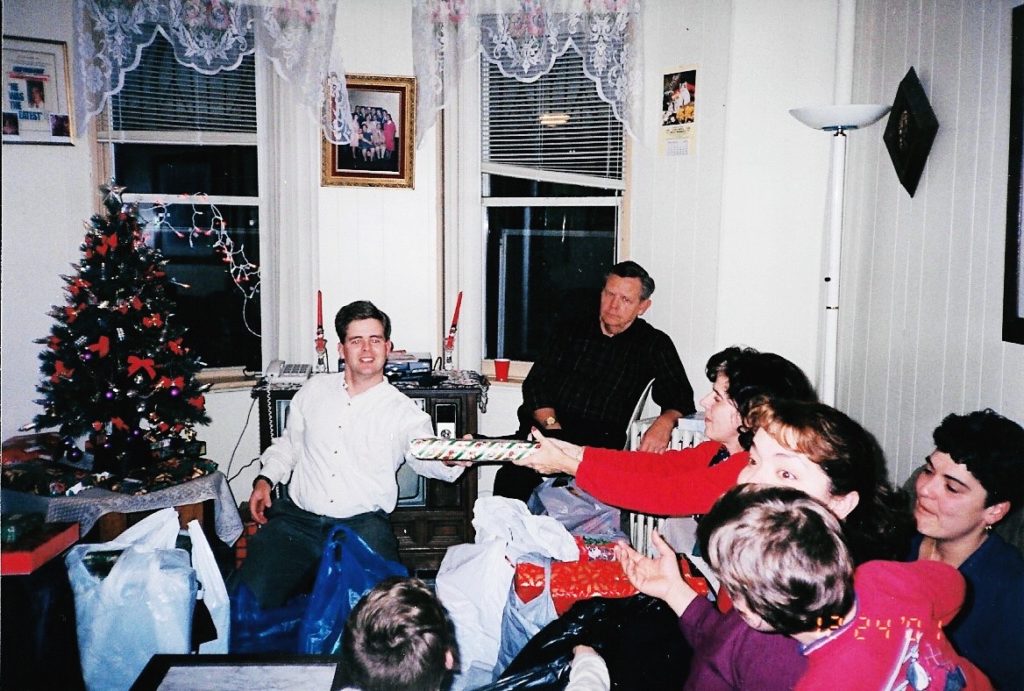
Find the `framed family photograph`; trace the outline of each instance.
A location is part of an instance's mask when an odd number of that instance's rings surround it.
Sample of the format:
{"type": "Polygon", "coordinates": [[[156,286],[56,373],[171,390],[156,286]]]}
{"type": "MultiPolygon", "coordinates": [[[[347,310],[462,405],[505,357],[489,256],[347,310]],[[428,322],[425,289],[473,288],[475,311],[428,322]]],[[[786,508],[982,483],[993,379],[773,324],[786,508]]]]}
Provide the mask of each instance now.
{"type": "Polygon", "coordinates": [[[414,188],[415,78],[406,77],[347,75],[346,80],[351,110],[350,116],[353,135],[349,144],[334,145],[324,138],[322,142],[322,186],[360,186],[414,188]]]}
{"type": "Polygon", "coordinates": [[[67,45],[63,42],[4,35],[3,39],[2,56],[3,69],[6,80],[3,99],[3,143],[72,145],[72,107],[69,77],[67,45]]]}

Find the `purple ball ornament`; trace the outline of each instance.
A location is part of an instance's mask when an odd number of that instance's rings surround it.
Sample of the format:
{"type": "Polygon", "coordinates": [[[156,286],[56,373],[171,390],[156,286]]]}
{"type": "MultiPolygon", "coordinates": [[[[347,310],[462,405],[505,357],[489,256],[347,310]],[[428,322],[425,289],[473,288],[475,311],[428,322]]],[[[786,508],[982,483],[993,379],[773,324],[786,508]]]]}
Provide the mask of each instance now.
{"type": "Polygon", "coordinates": [[[179,396],[181,392],[179,388],[177,387],[172,386],[169,390],[169,394],[171,397],[175,397],[179,396]]]}
{"type": "Polygon", "coordinates": [[[84,362],[89,362],[92,358],[92,353],[88,351],[84,351],[81,355],[81,360],[84,362]]]}
{"type": "Polygon", "coordinates": [[[116,397],[115,391],[111,390],[109,390],[104,393],[104,398],[107,400],[112,400],[116,397]]]}

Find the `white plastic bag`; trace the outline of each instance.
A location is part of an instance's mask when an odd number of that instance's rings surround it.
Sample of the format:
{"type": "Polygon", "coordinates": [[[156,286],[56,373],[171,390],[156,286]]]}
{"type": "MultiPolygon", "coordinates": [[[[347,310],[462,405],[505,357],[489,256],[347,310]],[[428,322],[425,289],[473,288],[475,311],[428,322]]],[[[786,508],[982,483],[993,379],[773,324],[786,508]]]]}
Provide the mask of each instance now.
{"type": "Polygon", "coordinates": [[[174,509],[165,509],[148,517],[109,543],[79,545],[71,549],[66,558],[71,586],[74,594],[78,641],[84,681],[88,689],[129,689],[152,655],[158,653],[188,654],[190,648],[192,616],[197,589],[196,577],[186,551],[173,548],[178,531],[178,517],[174,509]],[[90,553],[123,550],[105,577],[100,573],[91,573],[88,564],[90,553]]]}
{"type": "Polygon", "coordinates": [[[199,599],[202,599],[210,613],[217,633],[217,639],[200,644],[199,650],[200,654],[210,654],[227,653],[230,629],[230,603],[225,583],[202,528],[197,520],[193,520],[187,525],[191,543],[192,565],[196,572],[200,589],[199,599]]]}
{"type": "Polygon", "coordinates": [[[514,575],[514,564],[523,554],[534,553],[564,561],[575,561],[580,553],[572,536],[552,517],[531,515],[522,501],[501,497],[483,497],[475,502],[473,523],[477,544],[456,545],[448,549],[436,577],[437,594],[454,621],[462,666],[461,674],[453,681],[453,690],[477,687],[492,681],[501,639],[502,618],[514,575]]]}

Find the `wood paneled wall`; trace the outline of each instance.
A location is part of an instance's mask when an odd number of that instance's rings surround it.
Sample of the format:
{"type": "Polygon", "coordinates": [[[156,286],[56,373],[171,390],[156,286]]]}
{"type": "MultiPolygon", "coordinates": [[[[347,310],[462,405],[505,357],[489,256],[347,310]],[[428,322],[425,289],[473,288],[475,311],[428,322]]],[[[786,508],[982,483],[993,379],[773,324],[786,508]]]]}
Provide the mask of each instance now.
{"type": "Polygon", "coordinates": [[[1024,423],[1024,346],[1001,342],[1001,324],[1008,146],[1011,8],[1018,3],[1007,0],[918,0],[865,0],[858,2],[854,90],[854,102],[891,104],[899,82],[912,65],[917,72],[941,126],[913,199],[899,183],[882,140],[885,122],[850,135],[840,322],[840,387],[837,405],[871,429],[885,449],[892,477],[903,482],[932,448],[931,432],[945,414],[988,407],[1024,423]]]}

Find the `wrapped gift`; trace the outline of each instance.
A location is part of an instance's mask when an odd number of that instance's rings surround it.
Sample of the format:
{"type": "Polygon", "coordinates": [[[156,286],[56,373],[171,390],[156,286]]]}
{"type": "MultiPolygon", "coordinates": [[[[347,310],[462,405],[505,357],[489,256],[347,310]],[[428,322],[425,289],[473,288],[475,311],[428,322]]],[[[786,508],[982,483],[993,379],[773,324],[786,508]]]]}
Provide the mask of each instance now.
{"type": "Polygon", "coordinates": [[[89,471],[56,463],[42,462],[26,462],[2,467],[2,487],[6,489],[47,497],[64,496],[73,488],[81,489],[96,484],[98,478],[89,471]]]}
{"type": "MultiPolygon", "coordinates": [[[[557,614],[562,615],[577,601],[594,597],[619,598],[632,596],[638,592],[625,575],[621,565],[614,556],[615,541],[584,536],[574,536],[581,554],[578,562],[553,562],[551,566],[551,595],[557,614]]],[[[517,563],[513,585],[521,602],[529,602],[545,591],[545,566],[524,560],[517,563]]],[[[709,584],[692,566],[685,556],[680,556],[680,569],[684,579],[699,596],[707,597],[710,592],[709,584]]]]}
{"type": "MultiPolygon", "coordinates": [[[[593,597],[623,598],[638,593],[628,580],[620,564],[616,561],[595,560],[584,562],[554,562],[551,569],[551,595],[557,614],[562,615],[577,601],[593,597]]],[[[515,568],[514,587],[519,598],[524,602],[529,602],[542,593],[545,587],[545,570],[543,566],[522,560],[515,568]]]]}

